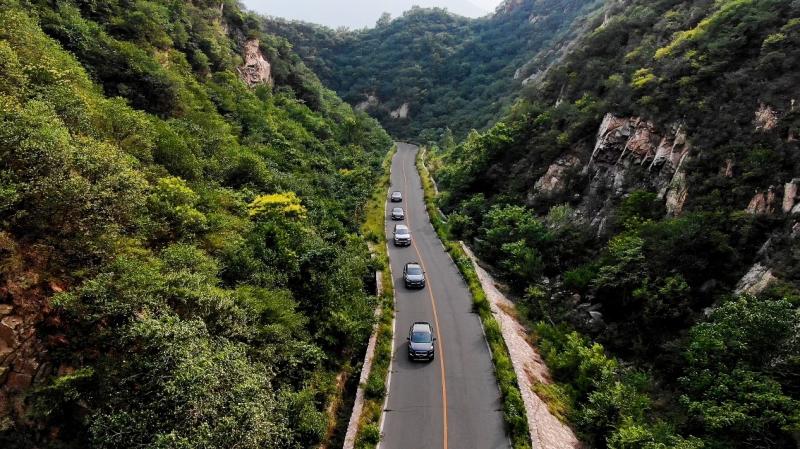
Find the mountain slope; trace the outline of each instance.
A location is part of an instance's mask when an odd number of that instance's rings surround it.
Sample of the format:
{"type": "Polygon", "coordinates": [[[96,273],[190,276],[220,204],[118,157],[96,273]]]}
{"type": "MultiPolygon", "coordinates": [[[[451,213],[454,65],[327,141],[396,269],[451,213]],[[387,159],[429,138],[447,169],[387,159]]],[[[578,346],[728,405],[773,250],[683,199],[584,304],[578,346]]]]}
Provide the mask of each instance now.
{"type": "Polygon", "coordinates": [[[369,335],[375,302],[367,284],[373,265],[358,229],[362,207],[370,193],[391,140],[374,120],[353,110],[325,88],[291,51],[286,40],[260,32],[260,19],[241,10],[236,2],[54,2],[13,0],[0,2],[0,151],[2,156],[0,258],[0,440],[2,447],[197,447],[292,448],[318,445],[328,429],[327,405],[336,389],[336,374],[358,359],[369,335]]]}
{"type": "Polygon", "coordinates": [[[532,321],[538,321],[535,338],[561,386],[541,393],[570,418],[591,445],[599,447],[796,447],[800,385],[798,379],[800,280],[797,275],[800,154],[797,138],[800,126],[793,87],[798,85],[800,7],[789,0],[610,1],[602,18],[540,82],[527,85],[522,98],[502,121],[483,134],[473,133],[459,146],[443,141],[433,163],[452,234],[471,242],[484,260],[494,265],[511,284],[532,321]]]}
{"type": "Polygon", "coordinates": [[[600,5],[601,1],[568,0],[508,1],[500,6],[495,14],[481,19],[468,19],[452,15],[441,9],[414,8],[394,20],[380,21],[374,29],[349,32],[338,32],[319,26],[275,19],[268,24],[267,30],[286,37],[306,63],[318,73],[325,84],[335,90],[347,101],[371,113],[396,137],[418,138],[424,130],[426,135],[440,135],[447,126],[462,137],[472,128],[484,129],[503,113],[527,77],[546,69],[559,55],[558,49],[580,32],[582,20],[600,5]]]}

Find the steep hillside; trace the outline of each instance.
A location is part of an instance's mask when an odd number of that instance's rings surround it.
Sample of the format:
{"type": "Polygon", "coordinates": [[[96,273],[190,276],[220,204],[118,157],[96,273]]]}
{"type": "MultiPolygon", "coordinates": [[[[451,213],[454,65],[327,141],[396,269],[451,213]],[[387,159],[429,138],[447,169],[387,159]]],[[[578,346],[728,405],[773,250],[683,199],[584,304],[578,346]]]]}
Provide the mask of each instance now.
{"type": "Polygon", "coordinates": [[[324,27],[275,19],[268,23],[267,30],[286,37],[306,63],[318,73],[325,84],[335,90],[349,103],[371,113],[395,136],[409,138],[442,134],[447,126],[462,138],[471,128],[484,129],[501,116],[527,78],[535,78],[553,62],[574,35],[579,34],[584,20],[600,5],[601,1],[573,0],[507,0],[493,15],[478,19],[468,19],[451,14],[442,9],[414,8],[395,19],[382,18],[373,29],[354,31],[334,31],[324,27]]]}
{"type": "Polygon", "coordinates": [[[320,84],[282,38],[262,33],[260,19],[242,11],[236,2],[74,1],[7,0],[0,3],[0,221],[0,446],[5,448],[168,447],[298,448],[318,445],[330,425],[325,410],[336,386],[336,374],[360,356],[370,331],[375,300],[367,283],[373,267],[364,241],[356,234],[364,205],[391,141],[375,120],[353,110],[320,84]]]}
{"type": "Polygon", "coordinates": [[[538,321],[536,337],[561,387],[541,392],[574,423],[587,440],[596,447],[796,448],[800,423],[800,347],[799,206],[800,150],[797,139],[800,123],[796,88],[800,83],[800,3],[788,0],[615,0],[597,17],[590,32],[539,82],[527,85],[522,99],[502,121],[483,134],[473,133],[459,146],[443,141],[432,162],[443,194],[440,205],[449,215],[450,232],[472,243],[483,259],[496,266],[517,293],[529,319],[538,321]]]}

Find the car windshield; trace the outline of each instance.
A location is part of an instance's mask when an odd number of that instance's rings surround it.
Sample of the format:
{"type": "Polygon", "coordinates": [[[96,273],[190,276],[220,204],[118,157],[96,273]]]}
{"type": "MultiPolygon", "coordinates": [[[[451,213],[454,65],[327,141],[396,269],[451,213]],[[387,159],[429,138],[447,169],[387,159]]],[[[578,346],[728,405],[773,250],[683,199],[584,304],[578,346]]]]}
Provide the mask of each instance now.
{"type": "Polygon", "coordinates": [[[401,234],[407,234],[409,229],[404,226],[399,226],[397,227],[396,228],[396,233],[401,234]]]}
{"type": "Polygon", "coordinates": [[[431,333],[427,332],[412,332],[411,341],[415,343],[429,343],[433,340],[432,339],[431,333]]]}
{"type": "Polygon", "coordinates": [[[413,265],[408,267],[407,272],[410,275],[421,275],[422,273],[421,267],[413,265]]]}
{"type": "Polygon", "coordinates": [[[403,212],[402,208],[394,208],[393,211],[395,213],[401,213],[403,212]]]}
{"type": "Polygon", "coordinates": [[[397,190],[395,193],[394,191],[392,195],[396,197],[397,197],[401,196],[401,192],[397,192],[397,190]]]}

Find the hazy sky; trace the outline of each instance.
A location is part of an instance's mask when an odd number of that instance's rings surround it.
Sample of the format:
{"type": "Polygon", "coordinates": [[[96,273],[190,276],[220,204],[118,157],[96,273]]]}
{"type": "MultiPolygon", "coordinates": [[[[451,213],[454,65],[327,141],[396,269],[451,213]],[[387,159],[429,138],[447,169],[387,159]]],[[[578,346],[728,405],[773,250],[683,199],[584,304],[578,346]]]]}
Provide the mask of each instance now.
{"type": "Polygon", "coordinates": [[[247,8],[262,14],[300,20],[327,25],[331,27],[347,26],[351,28],[372,27],[383,12],[390,12],[393,17],[397,17],[414,5],[429,7],[434,6],[445,7],[452,12],[469,17],[479,17],[492,11],[503,0],[242,0],[247,8]]]}

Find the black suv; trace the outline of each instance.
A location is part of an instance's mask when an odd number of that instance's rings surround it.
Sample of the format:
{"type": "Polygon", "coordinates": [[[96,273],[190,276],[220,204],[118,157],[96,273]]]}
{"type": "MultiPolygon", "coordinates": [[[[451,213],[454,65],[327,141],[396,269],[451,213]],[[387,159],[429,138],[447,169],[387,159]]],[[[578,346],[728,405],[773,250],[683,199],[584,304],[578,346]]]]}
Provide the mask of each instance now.
{"type": "Polygon", "coordinates": [[[405,216],[403,208],[399,207],[396,207],[392,209],[391,214],[391,219],[394,220],[404,220],[405,216]]]}
{"type": "Polygon", "coordinates": [[[434,342],[436,339],[433,335],[432,326],[427,322],[416,322],[410,327],[408,339],[408,356],[410,360],[425,360],[430,361],[434,360],[434,342]]]}
{"type": "Polygon", "coordinates": [[[414,262],[406,263],[403,269],[403,277],[405,284],[407,288],[425,288],[425,277],[424,272],[420,264],[414,262]]]}

